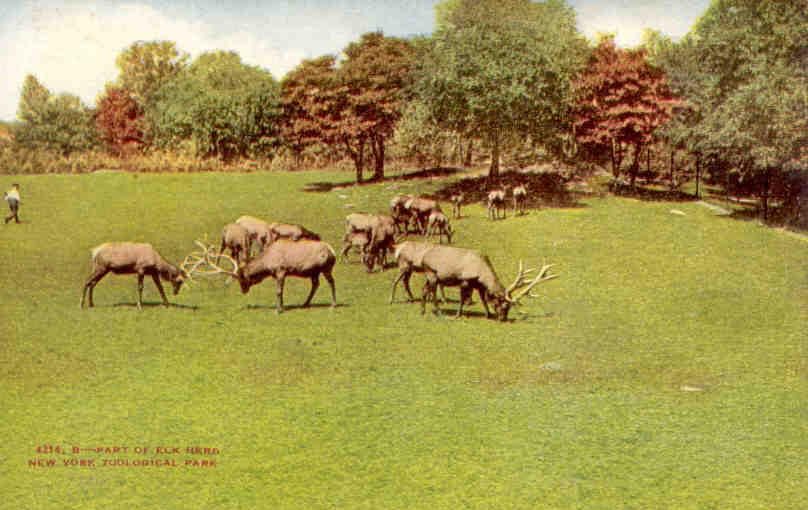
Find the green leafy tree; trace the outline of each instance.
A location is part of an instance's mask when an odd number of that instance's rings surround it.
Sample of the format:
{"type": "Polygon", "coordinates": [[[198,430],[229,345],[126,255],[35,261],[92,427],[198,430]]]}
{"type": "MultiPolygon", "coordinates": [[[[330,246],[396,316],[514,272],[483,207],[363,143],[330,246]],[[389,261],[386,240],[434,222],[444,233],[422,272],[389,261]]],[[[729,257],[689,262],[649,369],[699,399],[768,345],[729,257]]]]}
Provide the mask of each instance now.
{"type": "Polygon", "coordinates": [[[558,136],[569,129],[570,81],[583,63],[587,50],[585,41],[577,31],[574,11],[562,1],[552,0],[538,4],[527,0],[450,0],[437,6],[437,28],[431,40],[429,49],[420,60],[418,81],[415,88],[422,101],[429,106],[433,116],[443,127],[464,134],[474,133],[482,138],[491,150],[490,178],[498,175],[502,142],[509,138],[531,138],[542,142],[558,136]]]}
{"type": "Polygon", "coordinates": [[[179,73],[186,65],[188,58],[187,54],[180,52],[173,41],[138,41],[129,46],[118,55],[116,62],[119,72],[117,83],[119,87],[129,91],[138,103],[144,108],[150,106],[156,92],[179,73]]]}
{"type": "Polygon", "coordinates": [[[154,130],[154,143],[165,148],[189,143],[198,155],[224,158],[264,156],[269,155],[277,143],[280,118],[279,85],[270,73],[260,68],[244,64],[235,52],[218,51],[203,54],[154,94],[154,106],[146,113],[154,130]]]}
{"type": "Polygon", "coordinates": [[[18,109],[19,124],[16,129],[15,141],[23,147],[55,151],[63,155],[92,148],[97,142],[92,110],[83,105],[77,96],[69,94],[54,95],[32,75],[28,75],[24,82],[18,109]]]}

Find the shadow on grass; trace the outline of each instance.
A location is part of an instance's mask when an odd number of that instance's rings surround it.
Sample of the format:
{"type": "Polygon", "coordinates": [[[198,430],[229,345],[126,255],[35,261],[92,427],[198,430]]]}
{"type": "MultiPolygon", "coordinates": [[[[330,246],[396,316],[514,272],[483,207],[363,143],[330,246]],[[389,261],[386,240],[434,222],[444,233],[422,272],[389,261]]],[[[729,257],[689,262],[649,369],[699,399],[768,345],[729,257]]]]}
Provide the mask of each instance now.
{"type": "MultiPolygon", "coordinates": [[[[587,207],[576,200],[578,195],[567,188],[567,179],[561,173],[527,173],[510,171],[501,174],[496,178],[492,179],[487,176],[471,177],[461,179],[447,185],[428,196],[441,201],[449,201],[451,196],[463,193],[463,204],[479,203],[486,204],[489,191],[501,187],[511,188],[521,185],[526,187],[528,194],[524,209],[539,209],[543,207],[559,207],[563,208],[580,207],[587,207]]],[[[509,190],[506,196],[506,206],[508,213],[512,214],[513,200],[512,195],[509,190]]]]}
{"type": "MultiPolygon", "coordinates": [[[[161,307],[183,309],[193,310],[195,311],[200,308],[196,305],[189,305],[174,303],[170,303],[166,306],[161,302],[148,302],[144,301],[142,304],[142,308],[156,308],[161,307]]],[[[125,307],[137,308],[137,303],[127,302],[120,302],[110,305],[101,305],[100,307],[113,308],[127,308],[125,307]]],[[[95,305],[97,308],[99,305],[95,305]]]]}
{"type": "MultiPolygon", "coordinates": [[[[305,307],[301,304],[284,304],[284,312],[295,310],[300,310],[322,308],[330,308],[332,307],[330,303],[313,303],[305,307]]],[[[248,304],[245,308],[252,310],[276,311],[276,304],[272,304],[248,304]]],[[[342,303],[338,303],[332,308],[346,308],[350,306],[342,303]]]]}
{"type": "Polygon", "coordinates": [[[696,196],[679,190],[670,190],[652,187],[635,186],[634,188],[628,185],[617,185],[611,182],[609,186],[609,191],[616,196],[636,199],[644,201],[660,201],[683,202],[695,201],[699,200],[696,196]]]}
{"type": "Polygon", "coordinates": [[[374,180],[372,179],[358,183],[354,180],[337,182],[316,182],[306,184],[303,189],[304,192],[329,192],[335,189],[341,189],[359,185],[359,186],[390,182],[432,178],[439,177],[446,177],[460,173],[462,169],[450,167],[437,167],[413,172],[374,180]]]}

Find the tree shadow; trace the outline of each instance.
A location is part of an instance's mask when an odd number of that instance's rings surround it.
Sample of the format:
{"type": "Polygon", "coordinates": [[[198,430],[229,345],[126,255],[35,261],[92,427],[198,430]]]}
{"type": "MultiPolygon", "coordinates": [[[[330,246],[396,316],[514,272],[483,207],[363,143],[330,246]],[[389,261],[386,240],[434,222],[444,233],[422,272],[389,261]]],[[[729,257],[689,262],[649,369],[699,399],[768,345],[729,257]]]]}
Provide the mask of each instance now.
{"type": "Polygon", "coordinates": [[[636,185],[633,189],[630,185],[611,182],[608,187],[609,191],[616,196],[630,198],[645,201],[664,202],[662,201],[673,202],[687,202],[700,200],[697,196],[678,190],[670,190],[636,185]]]}
{"type": "Polygon", "coordinates": [[[318,182],[308,183],[303,187],[302,191],[320,193],[329,192],[335,189],[342,189],[357,186],[361,186],[377,184],[387,182],[403,181],[419,179],[426,179],[440,177],[447,177],[462,172],[462,169],[451,167],[437,167],[399,175],[386,177],[382,179],[373,179],[365,180],[358,184],[355,180],[336,182],[318,182]]]}
{"type": "MultiPolygon", "coordinates": [[[[284,304],[284,312],[295,310],[315,309],[322,308],[330,308],[332,307],[330,303],[312,303],[305,307],[301,304],[284,304]]],[[[247,304],[245,308],[249,310],[261,310],[274,311],[277,309],[276,304],[247,304]]],[[[332,308],[346,308],[351,306],[343,303],[338,303],[332,308]]]]}
{"type": "MultiPolygon", "coordinates": [[[[536,173],[509,171],[501,174],[497,177],[492,179],[487,176],[471,177],[460,179],[441,188],[429,196],[440,201],[448,201],[454,195],[463,194],[463,204],[480,203],[486,204],[489,191],[502,186],[512,188],[521,185],[526,187],[528,193],[524,205],[525,210],[547,207],[570,208],[587,207],[577,200],[579,193],[570,191],[567,186],[568,178],[561,174],[548,172],[536,173]]],[[[512,194],[508,192],[506,196],[506,210],[512,212],[513,208],[512,194]]]]}

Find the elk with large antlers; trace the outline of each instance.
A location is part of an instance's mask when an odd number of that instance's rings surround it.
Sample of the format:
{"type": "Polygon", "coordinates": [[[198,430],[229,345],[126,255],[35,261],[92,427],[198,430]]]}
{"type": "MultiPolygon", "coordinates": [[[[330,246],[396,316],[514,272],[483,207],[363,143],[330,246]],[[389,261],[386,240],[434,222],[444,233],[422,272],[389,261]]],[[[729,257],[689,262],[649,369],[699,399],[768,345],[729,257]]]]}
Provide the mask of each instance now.
{"type": "Polygon", "coordinates": [[[506,190],[503,187],[489,192],[487,198],[487,210],[488,218],[492,220],[497,219],[499,216],[498,212],[502,211],[502,217],[506,218],[505,205],[506,190]]]}
{"type": "Polygon", "coordinates": [[[473,250],[438,245],[434,245],[420,254],[420,260],[416,260],[423,268],[426,278],[422,296],[422,313],[425,312],[426,301],[432,299],[435,313],[440,313],[436,298],[437,285],[450,286],[459,286],[461,292],[457,317],[462,316],[463,306],[473,291],[477,290],[486,312],[487,317],[491,317],[487,302],[492,301],[496,318],[502,321],[506,320],[510,308],[526,296],[536,297],[529,293],[537,284],[555,278],[555,275],[548,275],[549,265],[544,265],[531,280],[526,276],[536,270],[524,269],[520,260],[518,275],[512,284],[507,288],[502,285],[487,257],[473,250]]]}
{"type": "Polygon", "coordinates": [[[322,273],[331,287],[331,307],[336,306],[336,292],[332,271],[336,261],[336,255],[332,247],[325,242],[304,239],[299,241],[280,239],[266,247],[262,254],[246,264],[239,265],[235,260],[225,255],[224,257],[232,267],[228,269],[219,265],[219,256],[210,248],[197,240],[197,244],[202,247],[207,269],[194,269],[195,273],[203,275],[225,274],[238,280],[243,294],[248,293],[250,288],[268,277],[275,278],[277,285],[277,313],[284,312],[283,293],[285,280],[288,276],[311,279],[311,291],[302,306],[307,308],[319,286],[319,278],[322,273]]]}
{"type": "Polygon", "coordinates": [[[142,309],[142,295],[145,276],[150,275],[161,296],[164,305],[170,305],[167,299],[160,279],[171,282],[175,296],[179,291],[181,286],[188,276],[184,266],[189,262],[187,257],[181,269],[165,261],[155,249],[149,244],[143,243],[121,242],[119,243],[105,243],[91,249],[93,269],[83,288],[80,307],[84,307],[85,297],[88,297],[88,307],[94,307],[93,290],[103,277],[111,272],[115,274],[137,274],[138,280],[138,294],[137,305],[138,309],[142,309]]]}

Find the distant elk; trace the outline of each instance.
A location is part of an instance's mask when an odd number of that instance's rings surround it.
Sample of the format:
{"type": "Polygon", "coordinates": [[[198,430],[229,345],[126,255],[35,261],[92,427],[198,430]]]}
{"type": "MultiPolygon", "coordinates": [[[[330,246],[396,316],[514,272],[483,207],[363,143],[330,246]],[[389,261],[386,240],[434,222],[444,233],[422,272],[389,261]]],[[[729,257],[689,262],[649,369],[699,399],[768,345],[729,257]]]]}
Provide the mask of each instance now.
{"type": "Polygon", "coordinates": [[[164,306],[169,304],[160,280],[164,280],[171,283],[173,287],[174,295],[178,293],[183,283],[189,277],[184,267],[179,268],[165,261],[159,253],[150,244],[143,243],[121,242],[117,243],[104,243],[90,250],[93,269],[83,288],[80,307],[84,308],[85,298],[88,297],[88,307],[94,307],[93,290],[103,277],[109,273],[120,274],[136,274],[138,281],[138,290],[137,305],[138,309],[142,309],[142,302],[143,282],[146,275],[151,277],[161,296],[164,306]]]}
{"type": "Polygon", "coordinates": [[[197,244],[203,248],[203,254],[207,269],[195,269],[196,273],[204,275],[223,274],[233,277],[239,281],[242,293],[247,294],[251,287],[261,282],[268,277],[275,278],[277,286],[277,298],[276,313],[284,312],[283,292],[286,277],[308,278],[311,282],[311,289],[302,307],[308,307],[319,286],[319,277],[323,274],[331,289],[331,306],[336,307],[336,293],[334,279],[332,274],[336,259],[336,255],[332,247],[325,242],[305,239],[298,241],[280,239],[266,247],[262,254],[246,264],[240,264],[230,257],[224,257],[232,267],[230,270],[219,265],[219,258],[211,248],[198,241],[197,244]]]}
{"type": "Polygon", "coordinates": [[[246,262],[250,257],[250,246],[251,242],[249,232],[242,226],[236,223],[232,223],[227,225],[223,228],[219,252],[224,253],[225,249],[229,250],[232,257],[239,262],[246,262]]]}
{"type": "Polygon", "coordinates": [[[451,245],[453,232],[447,216],[442,211],[433,211],[428,218],[427,238],[437,235],[440,243],[443,243],[443,236],[445,235],[447,239],[447,243],[451,245]]]}
{"type": "Polygon", "coordinates": [[[453,218],[457,219],[461,217],[461,206],[465,197],[462,193],[459,193],[451,195],[450,200],[452,204],[452,210],[453,218]]]}
{"type": "Polygon", "coordinates": [[[303,239],[318,241],[321,239],[319,235],[311,231],[300,225],[295,224],[275,223],[271,223],[269,226],[269,242],[272,243],[280,239],[288,239],[293,241],[297,241],[303,239]]]}
{"type": "Polygon", "coordinates": [[[520,185],[513,188],[513,201],[514,215],[520,215],[524,214],[524,209],[526,204],[527,198],[527,190],[524,185],[520,185]]]}
{"type": "Polygon", "coordinates": [[[427,233],[428,219],[430,214],[434,211],[441,211],[441,208],[439,204],[436,200],[420,197],[416,197],[409,200],[405,203],[405,208],[409,210],[412,216],[417,232],[422,235],[427,233]]]}
{"type": "Polygon", "coordinates": [[[253,240],[257,244],[259,254],[270,242],[270,225],[268,222],[252,216],[241,216],[235,222],[247,230],[249,235],[250,243],[247,248],[247,253],[248,257],[251,256],[251,249],[253,240]]]}
{"type": "MultiPolygon", "coordinates": [[[[432,300],[435,312],[440,313],[437,303],[436,292],[438,286],[459,286],[461,292],[457,317],[462,316],[463,306],[469,299],[473,291],[477,291],[485,309],[487,317],[492,318],[488,305],[489,300],[495,309],[495,318],[505,321],[511,307],[519,302],[524,296],[531,296],[530,291],[539,283],[555,278],[555,275],[548,275],[549,265],[545,265],[540,269],[535,277],[529,280],[526,275],[536,270],[532,269],[525,270],[520,261],[518,275],[513,283],[507,288],[501,283],[487,257],[475,251],[461,248],[423,243],[419,246],[408,246],[409,241],[397,246],[396,255],[409,255],[408,266],[422,270],[427,278],[423,289],[421,310],[424,314],[427,301],[432,300]]],[[[394,284],[393,293],[398,280],[404,277],[401,273],[394,284]]]]}
{"type": "Polygon", "coordinates": [[[502,214],[502,218],[506,217],[505,205],[506,189],[504,188],[499,188],[489,192],[487,198],[487,211],[489,219],[494,220],[499,217],[500,210],[502,214]]]}

